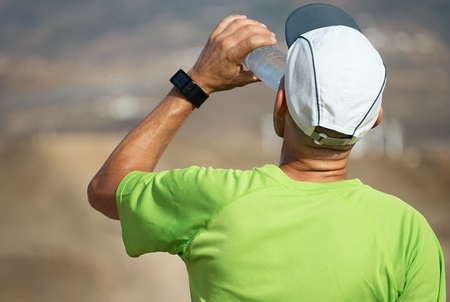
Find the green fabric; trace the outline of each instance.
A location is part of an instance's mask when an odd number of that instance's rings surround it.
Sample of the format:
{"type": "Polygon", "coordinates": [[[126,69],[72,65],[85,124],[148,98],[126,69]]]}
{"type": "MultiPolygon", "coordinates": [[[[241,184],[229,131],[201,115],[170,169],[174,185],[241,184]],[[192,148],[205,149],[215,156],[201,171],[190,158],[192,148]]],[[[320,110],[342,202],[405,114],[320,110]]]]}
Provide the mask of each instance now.
{"type": "Polygon", "coordinates": [[[155,173],[132,172],[123,179],[117,191],[117,201],[127,254],[134,257],[150,252],[163,251],[179,255],[185,263],[189,274],[192,301],[422,301],[445,301],[445,278],[442,252],[436,237],[424,217],[401,200],[373,189],[356,179],[322,184],[292,181],[274,164],[248,171],[228,170],[194,167],[155,173]]]}

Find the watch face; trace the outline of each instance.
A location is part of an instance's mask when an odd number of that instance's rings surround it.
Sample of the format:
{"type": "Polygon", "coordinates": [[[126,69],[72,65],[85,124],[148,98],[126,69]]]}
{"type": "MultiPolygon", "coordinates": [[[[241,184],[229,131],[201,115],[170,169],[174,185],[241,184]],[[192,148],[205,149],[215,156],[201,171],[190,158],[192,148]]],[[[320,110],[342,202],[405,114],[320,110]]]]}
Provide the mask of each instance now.
{"type": "Polygon", "coordinates": [[[190,83],[191,81],[190,77],[182,70],[180,70],[172,77],[171,81],[173,84],[179,88],[183,89],[186,85],[190,83]]]}

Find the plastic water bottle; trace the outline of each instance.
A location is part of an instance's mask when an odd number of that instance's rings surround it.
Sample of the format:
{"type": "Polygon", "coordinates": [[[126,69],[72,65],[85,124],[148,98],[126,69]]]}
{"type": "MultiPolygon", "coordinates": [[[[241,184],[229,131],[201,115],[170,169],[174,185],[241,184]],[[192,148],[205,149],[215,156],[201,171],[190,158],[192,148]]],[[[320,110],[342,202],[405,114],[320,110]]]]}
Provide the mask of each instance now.
{"type": "Polygon", "coordinates": [[[243,64],[250,70],[265,84],[269,87],[274,90],[278,90],[279,84],[281,79],[285,73],[286,65],[286,55],[280,50],[273,46],[267,46],[256,49],[245,57],[243,64]]]}

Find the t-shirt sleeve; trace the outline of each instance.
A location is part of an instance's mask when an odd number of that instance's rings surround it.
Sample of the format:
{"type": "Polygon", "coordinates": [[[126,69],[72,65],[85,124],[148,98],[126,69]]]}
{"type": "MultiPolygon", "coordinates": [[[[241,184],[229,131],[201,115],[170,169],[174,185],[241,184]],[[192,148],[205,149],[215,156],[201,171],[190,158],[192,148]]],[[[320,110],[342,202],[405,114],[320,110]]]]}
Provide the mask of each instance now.
{"type": "Polygon", "coordinates": [[[405,301],[446,302],[446,297],[445,268],[443,254],[437,238],[426,220],[421,216],[417,231],[417,242],[410,242],[409,248],[411,249],[406,270],[405,287],[398,301],[407,302],[405,301]]]}
{"type": "Polygon", "coordinates": [[[145,253],[162,251],[174,254],[182,254],[192,238],[204,228],[213,215],[219,211],[229,199],[220,183],[230,179],[225,171],[218,171],[209,168],[189,167],[191,168],[157,172],[141,172],[137,171],[129,173],[120,183],[116,192],[116,198],[122,230],[122,236],[128,256],[136,257],[145,253]]]}

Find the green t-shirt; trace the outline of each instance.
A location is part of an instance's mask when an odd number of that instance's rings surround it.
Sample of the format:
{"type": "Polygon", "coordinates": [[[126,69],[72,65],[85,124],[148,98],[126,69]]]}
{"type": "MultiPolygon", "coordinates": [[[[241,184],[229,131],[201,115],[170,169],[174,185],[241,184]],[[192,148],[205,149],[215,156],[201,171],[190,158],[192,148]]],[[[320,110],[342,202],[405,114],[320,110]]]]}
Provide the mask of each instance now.
{"type": "Polygon", "coordinates": [[[312,301],[358,301],[445,301],[445,277],[442,251],[434,233],[422,215],[400,200],[364,185],[358,179],[327,183],[310,183],[291,180],[277,166],[267,165],[250,171],[229,170],[195,167],[154,173],[132,172],[123,179],[117,190],[117,201],[125,246],[128,254],[134,257],[150,252],[163,251],[179,255],[186,265],[188,271],[192,301],[312,301]]]}

